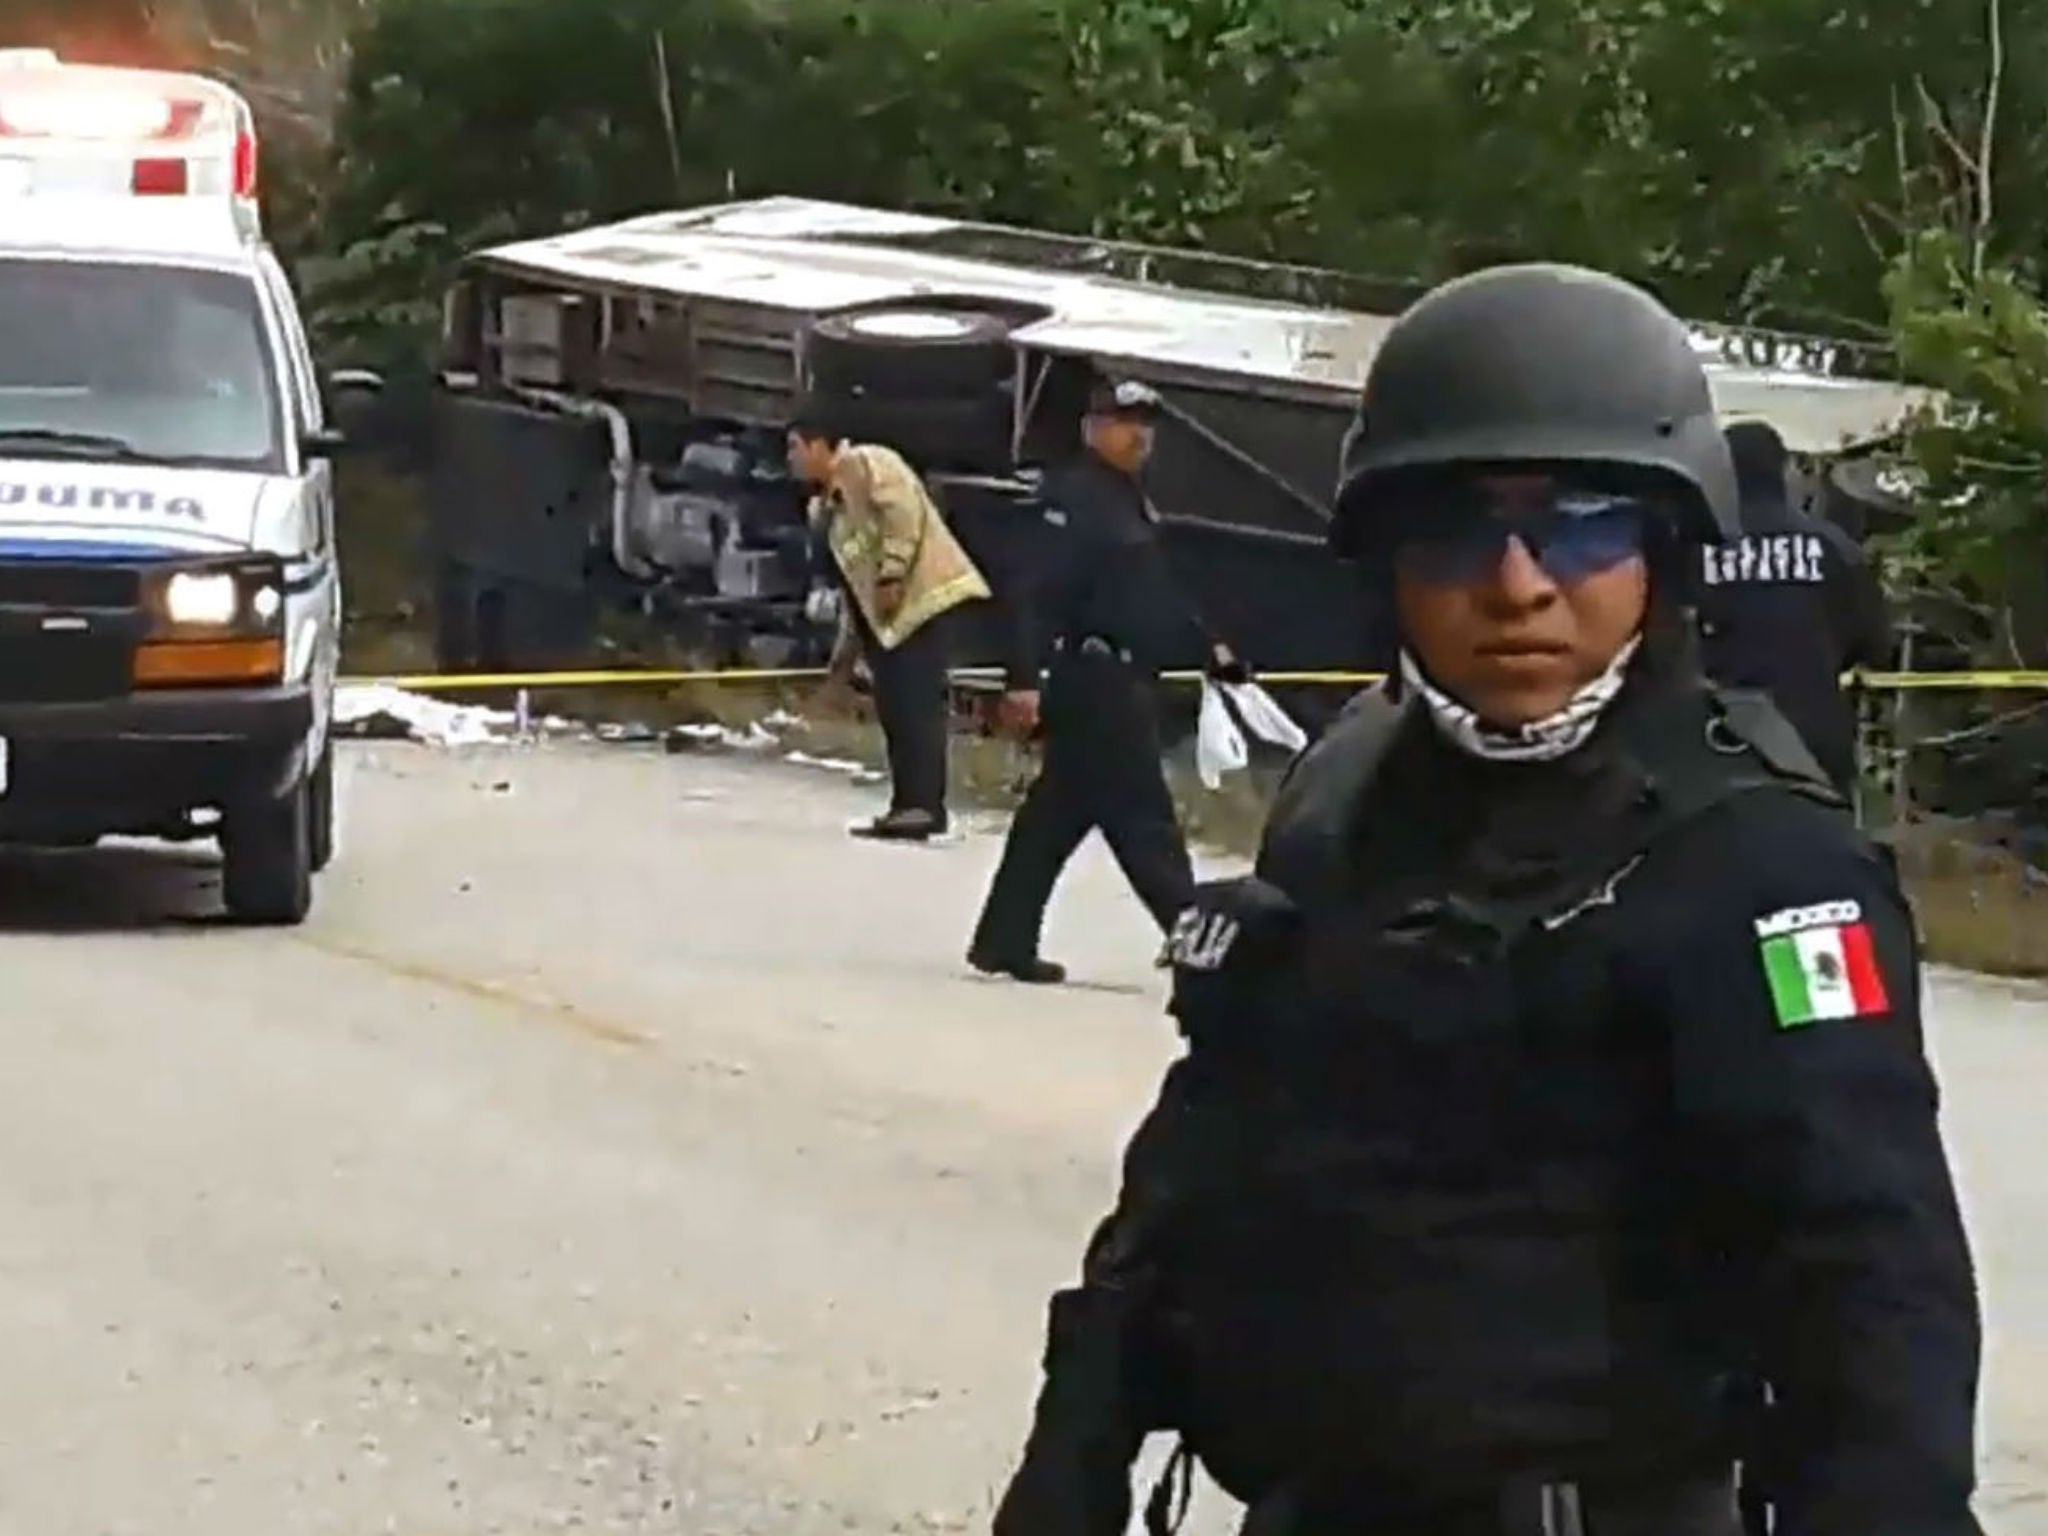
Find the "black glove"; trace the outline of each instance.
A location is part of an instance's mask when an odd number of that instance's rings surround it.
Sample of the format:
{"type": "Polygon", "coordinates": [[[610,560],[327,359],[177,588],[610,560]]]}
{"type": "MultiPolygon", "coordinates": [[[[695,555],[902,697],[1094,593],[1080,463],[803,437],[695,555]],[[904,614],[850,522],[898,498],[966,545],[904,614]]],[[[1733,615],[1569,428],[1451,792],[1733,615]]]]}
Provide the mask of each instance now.
{"type": "Polygon", "coordinates": [[[1136,1297],[1120,1286],[1084,1286],[1056,1293],[1052,1303],[1043,1362],[1044,1377],[1024,1455],[995,1512],[991,1536],[1121,1536],[1128,1526],[1132,1507],[1131,1467],[1156,1416],[1142,1381],[1133,1369],[1132,1333],[1139,1310],[1136,1297]]]}

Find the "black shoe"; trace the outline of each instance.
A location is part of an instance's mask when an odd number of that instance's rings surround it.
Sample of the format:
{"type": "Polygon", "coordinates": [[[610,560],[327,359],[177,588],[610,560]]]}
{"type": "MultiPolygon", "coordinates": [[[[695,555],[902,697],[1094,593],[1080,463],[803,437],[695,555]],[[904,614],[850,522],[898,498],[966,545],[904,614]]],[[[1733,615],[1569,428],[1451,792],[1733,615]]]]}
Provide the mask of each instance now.
{"type": "Polygon", "coordinates": [[[1066,969],[1059,964],[1035,956],[1011,960],[1001,959],[978,950],[970,950],[967,962],[976,970],[986,975],[1003,976],[1032,985],[1059,985],[1067,979],[1066,969]]]}
{"type": "Polygon", "coordinates": [[[921,842],[946,833],[947,823],[944,817],[925,810],[906,809],[892,811],[868,823],[857,825],[851,829],[852,835],[873,840],[921,842]]]}

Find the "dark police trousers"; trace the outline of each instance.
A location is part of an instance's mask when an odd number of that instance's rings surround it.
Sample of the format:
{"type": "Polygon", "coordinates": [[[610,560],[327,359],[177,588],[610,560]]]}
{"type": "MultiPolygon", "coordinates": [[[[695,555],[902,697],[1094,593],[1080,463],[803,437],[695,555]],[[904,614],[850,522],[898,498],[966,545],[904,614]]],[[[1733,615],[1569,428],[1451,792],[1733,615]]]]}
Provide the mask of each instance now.
{"type": "Polygon", "coordinates": [[[1008,961],[1036,958],[1044,913],[1062,869],[1091,830],[1101,831],[1129,882],[1165,932],[1194,896],[1192,867],[1164,774],[1152,680],[1121,653],[1098,640],[1057,651],[1049,673],[1043,707],[1045,738],[1043,766],[1015,817],[974,938],[974,951],[1008,961]]]}
{"type": "Polygon", "coordinates": [[[948,689],[945,614],[928,621],[890,650],[881,646],[856,605],[852,613],[873,680],[876,711],[884,734],[891,779],[890,811],[921,810],[945,819],[948,769],[948,689]]]}

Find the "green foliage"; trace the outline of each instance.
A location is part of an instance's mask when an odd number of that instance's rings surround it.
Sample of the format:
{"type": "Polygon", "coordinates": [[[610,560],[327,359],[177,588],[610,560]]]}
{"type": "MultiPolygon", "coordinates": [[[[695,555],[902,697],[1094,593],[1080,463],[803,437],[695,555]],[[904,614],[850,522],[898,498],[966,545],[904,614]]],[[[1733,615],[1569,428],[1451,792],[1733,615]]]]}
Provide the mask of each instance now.
{"type": "MultiPolygon", "coordinates": [[[[1429,280],[1487,261],[1533,254],[1581,259],[1633,274],[1701,316],[1878,330],[1889,320],[1880,281],[1913,229],[1972,221],[1988,41],[1986,0],[937,0],[80,0],[13,0],[0,27],[16,42],[52,38],[91,56],[199,63],[229,74],[258,101],[271,154],[273,215],[287,248],[349,259],[346,308],[361,312],[366,271],[385,271],[392,291],[428,275],[419,251],[713,198],[791,192],[900,205],[1429,280]]],[[[1993,236],[2013,262],[2048,245],[2048,8],[2007,3],[1993,236]]]]}
{"type": "Polygon", "coordinates": [[[1902,563],[1922,588],[1959,598],[1985,615],[1989,653],[2001,663],[2040,661],[2048,644],[2048,405],[2048,309],[2007,269],[1978,270],[1962,237],[1938,230],[1913,241],[1885,282],[1903,363],[1914,376],[1943,391],[1946,399],[1918,422],[1910,440],[1925,483],[1919,517],[1897,548],[1902,563]]]}
{"type": "MultiPolygon", "coordinates": [[[[779,0],[381,0],[360,30],[337,125],[335,225],[353,239],[428,220],[462,238],[494,221],[534,231],[664,205],[775,191],[838,197],[1430,279],[1486,261],[1540,253],[1627,271],[1701,314],[1878,330],[1887,319],[1878,285],[1908,231],[1955,207],[1969,170],[1950,149],[1977,136],[1986,40],[1982,15],[1959,15],[1956,0],[1459,0],[779,0]]],[[[2025,174],[2048,150],[2048,8],[2033,8],[2009,30],[1999,228],[2009,251],[2036,250],[2048,233],[2048,178],[2025,174]]]]}
{"type": "MultiPolygon", "coordinates": [[[[1884,319],[1877,286],[1904,233],[1947,202],[1956,170],[1931,152],[1922,87],[1946,132],[1974,133],[1985,46],[1981,17],[1958,16],[1956,0],[1694,0],[1527,0],[1462,4],[1411,2],[1359,6],[1328,67],[1297,104],[1298,142],[1315,169],[1317,254],[1328,260],[1398,265],[1433,277],[1508,255],[1545,254],[1616,268],[1651,283],[1675,303],[1708,317],[1873,330],[1884,319]]],[[[2007,176],[2004,228],[2015,250],[2048,224],[2040,177],[2007,176]]],[[[2042,116],[2048,61],[2037,48],[2008,84],[2012,126],[2042,116]]],[[[2034,38],[2048,44],[2048,29],[2030,20],[2034,38]]]]}

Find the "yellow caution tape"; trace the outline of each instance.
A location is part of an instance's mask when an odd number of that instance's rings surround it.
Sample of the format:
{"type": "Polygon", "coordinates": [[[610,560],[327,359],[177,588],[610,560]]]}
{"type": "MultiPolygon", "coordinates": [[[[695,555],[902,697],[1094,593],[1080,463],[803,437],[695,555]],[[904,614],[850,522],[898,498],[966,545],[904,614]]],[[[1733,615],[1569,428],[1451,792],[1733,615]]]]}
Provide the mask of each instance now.
{"type": "MultiPolygon", "coordinates": [[[[827,675],[824,668],[753,669],[751,668],[683,670],[626,669],[465,674],[426,674],[346,677],[340,680],[349,685],[384,685],[420,691],[481,691],[511,689],[578,689],[618,686],[722,685],[821,680],[827,675]]],[[[1870,689],[1943,689],[2048,690],[2048,670],[1934,672],[1868,672],[1848,674],[1843,680],[1870,689]]],[[[1255,673],[1259,682],[1271,686],[1328,686],[1363,687],[1380,682],[1385,674],[1359,671],[1323,670],[1255,673]]],[[[1005,675],[1000,668],[962,668],[950,674],[955,681],[998,681],[1005,675]]],[[[1162,680],[1185,684],[1199,683],[1204,675],[1199,669],[1163,672],[1162,680]]]]}
{"type": "Polygon", "coordinates": [[[2001,671],[1912,672],[1868,672],[1851,674],[1847,680],[1872,689],[1960,689],[2025,690],[2048,689],[2048,670],[2009,670],[2001,671]]]}

